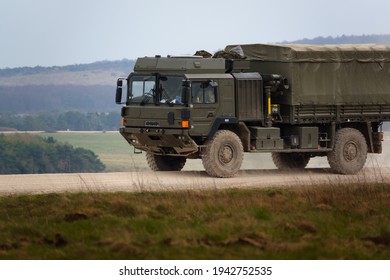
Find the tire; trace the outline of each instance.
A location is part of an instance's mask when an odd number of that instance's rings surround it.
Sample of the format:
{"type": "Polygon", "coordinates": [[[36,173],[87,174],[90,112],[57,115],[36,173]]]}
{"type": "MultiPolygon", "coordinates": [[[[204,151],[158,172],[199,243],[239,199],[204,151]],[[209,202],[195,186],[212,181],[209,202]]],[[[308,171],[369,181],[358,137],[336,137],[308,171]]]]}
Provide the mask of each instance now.
{"type": "Polygon", "coordinates": [[[182,170],[186,162],[186,157],[178,156],[170,156],[158,155],[147,152],[146,155],[146,159],[149,166],[153,171],[178,171],[182,170]]]}
{"type": "Polygon", "coordinates": [[[243,159],[243,146],[241,141],[239,137],[234,132],[227,130],[221,130],[216,132],[216,133],[212,139],[206,142],[206,151],[202,155],[202,162],[205,169],[207,173],[211,176],[215,177],[226,178],[232,177],[240,170],[243,159]]]}
{"type": "Polygon", "coordinates": [[[310,154],[306,153],[272,153],[272,159],[276,167],[281,170],[296,169],[304,169],[307,165],[310,159],[310,154]]]}
{"type": "Polygon", "coordinates": [[[335,141],[333,151],[329,152],[327,156],[330,166],[334,172],[341,174],[355,174],[361,170],[364,166],[366,161],[367,155],[367,145],[366,140],[362,133],[356,129],[350,128],[344,128],[336,131],[335,141]]]}

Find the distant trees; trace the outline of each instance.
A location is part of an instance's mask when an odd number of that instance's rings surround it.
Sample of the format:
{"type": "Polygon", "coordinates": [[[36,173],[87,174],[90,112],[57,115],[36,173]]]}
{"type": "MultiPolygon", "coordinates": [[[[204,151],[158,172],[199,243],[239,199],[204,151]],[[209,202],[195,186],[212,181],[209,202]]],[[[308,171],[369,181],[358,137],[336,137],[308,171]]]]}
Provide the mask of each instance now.
{"type": "Polygon", "coordinates": [[[0,131],[5,130],[14,129],[24,131],[54,131],[63,130],[86,131],[119,130],[121,117],[119,112],[101,113],[89,113],[78,111],[68,111],[66,112],[45,112],[30,114],[20,114],[0,113],[0,131]]]}
{"type": "Polygon", "coordinates": [[[21,174],[44,173],[62,173],[85,172],[100,172],[106,169],[104,165],[92,151],[81,148],[75,148],[69,144],[59,143],[51,137],[44,139],[40,137],[26,134],[16,134],[11,136],[7,136],[0,134],[0,174],[21,174]]]}

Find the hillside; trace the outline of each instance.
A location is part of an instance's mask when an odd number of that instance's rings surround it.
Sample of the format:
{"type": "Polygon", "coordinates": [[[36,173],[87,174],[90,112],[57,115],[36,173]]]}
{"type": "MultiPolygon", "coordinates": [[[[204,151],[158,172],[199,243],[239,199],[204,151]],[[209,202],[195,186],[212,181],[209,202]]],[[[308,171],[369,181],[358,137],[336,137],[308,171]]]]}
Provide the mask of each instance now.
{"type": "Polygon", "coordinates": [[[39,66],[33,67],[25,67],[0,69],[0,86],[7,86],[44,85],[70,85],[93,86],[100,85],[111,86],[115,85],[115,81],[119,77],[127,76],[133,69],[135,61],[133,60],[124,59],[119,61],[102,61],[89,64],[83,64],[63,66],[43,67],[39,66]]]}
{"type": "Polygon", "coordinates": [[[386,34],[384,35],[374,35],[348,36],[344,35],[335,37],[327,36],[329,37],[322,37],[322,36],[311,39],[306,38],[294,41],[287,42],[287,40],[281,43],[304,44],[369,44],[373,43],[378,44],[390,44],[390,34],[386,34]]]}
{"type": "Polygon", "coordinates": [[[0,113],[33,113],[47,111],[63,111],[76,110],[88,112],[107,112],[119,110],[114,101],[114,96],[117,78],[126,76],[132,71],[135,61],[126,59],[119,61],[106,61],[89,64],[72,65],[59,67],[27,67],[8,69],[0,69],[0,113]]]}

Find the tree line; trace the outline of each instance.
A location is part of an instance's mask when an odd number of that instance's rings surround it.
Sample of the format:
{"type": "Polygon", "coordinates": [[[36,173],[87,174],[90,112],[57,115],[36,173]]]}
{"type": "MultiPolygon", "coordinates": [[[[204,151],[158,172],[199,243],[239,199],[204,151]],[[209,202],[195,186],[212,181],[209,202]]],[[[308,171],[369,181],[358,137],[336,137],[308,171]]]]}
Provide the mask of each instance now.
{"type": "Polygon", "coordinates": [[[54,138],[50,137],[46,139],[36,136],[25,134],[15,134],[11,136],[6,136],[0,133],[0,174],[24,174],[47,173],[62,173],[85,172],[100,172],[104,170],[105,166],[100,160],[94,152],[83,148],[75,148],[69,144],[59,143],[54,138]]]}
{"type": "Polygon", "coordinates": [[[22,114],[0,113],[0,131],[12,130],[27,131],[54,131],[63,130],[86,131],[107,131],[118,130],[121,124],[121,117],[119,112],[101,113],[90,113],[79,111],[68,111],[66,112],[45,112],[30,114],[22,114]]]}

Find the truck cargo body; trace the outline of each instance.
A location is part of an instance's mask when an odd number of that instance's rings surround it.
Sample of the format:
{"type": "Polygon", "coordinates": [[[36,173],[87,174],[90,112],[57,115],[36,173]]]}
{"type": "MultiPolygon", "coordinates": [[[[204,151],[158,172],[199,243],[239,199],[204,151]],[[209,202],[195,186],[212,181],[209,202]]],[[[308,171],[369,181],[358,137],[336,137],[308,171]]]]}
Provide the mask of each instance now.
{"type": "MultiPolygon", "coordinates": [[[[249,71],[264,73],[278,73],[287,78],[291,86],[283,95],[275,96],[273,102],[281,104],[281,112],[284,121],[294,124],[299,123],[325,122],[376,121],[390,120],[390,46],[374,45],[328,45],[324,46],[306,45],[241,45],[245,56],[250,62],[249,71]]],[[[230,49],[235,46],[229,46],[225,49],[230,49]]]]}

